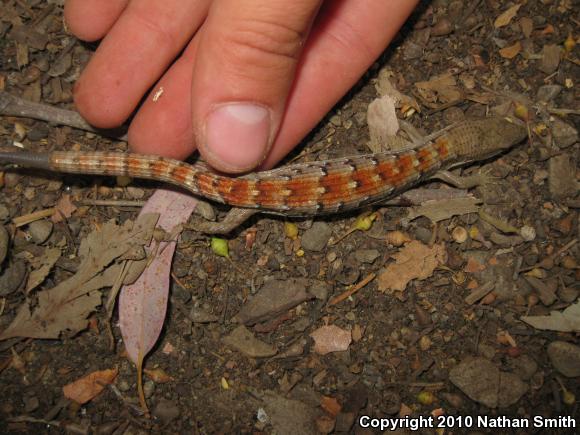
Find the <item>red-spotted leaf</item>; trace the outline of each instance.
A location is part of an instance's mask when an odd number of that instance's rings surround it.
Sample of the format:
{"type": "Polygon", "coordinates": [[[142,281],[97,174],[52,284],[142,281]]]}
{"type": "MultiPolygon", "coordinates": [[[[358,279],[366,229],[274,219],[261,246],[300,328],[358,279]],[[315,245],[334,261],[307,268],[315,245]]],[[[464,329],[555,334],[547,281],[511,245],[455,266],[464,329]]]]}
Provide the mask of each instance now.
{"type": "MultiPolygon", "coordinates": [[[[140,368],[142,360],[155,344],[162,329],[166,313],[169,289],[171,264],[176,244],[175,241],[163,242],[153,241],[148,248],[148,252],[155,251],[153,259],[138,280],[131,285],[122,288],[119,298],[119,314],[121,331],[127,353],[133,362],[140,368]]],[[[185,194],[164,190],[157,190],[151,197],[143,208],[140,214],[151,213],[160,213],[158,227],[169,233],[177,226],[187,221],[197,203],[196,199],[185,194]]]]}

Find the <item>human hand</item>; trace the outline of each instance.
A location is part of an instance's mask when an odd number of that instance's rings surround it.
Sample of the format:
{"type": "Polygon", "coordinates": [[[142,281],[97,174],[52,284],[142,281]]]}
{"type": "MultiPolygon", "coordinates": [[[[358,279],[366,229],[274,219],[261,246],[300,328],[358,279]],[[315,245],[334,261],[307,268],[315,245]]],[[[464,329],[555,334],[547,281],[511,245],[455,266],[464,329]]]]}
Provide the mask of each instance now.
{"type": "Polygon", "coordinates": [[[219,170],[236,173],[272,167],[301,140],[360,77],[385,48],[416,5],[418,0],[336,0],[323,2],[319,0],[164,0],[66,0],[65,19],[72,33],[84,41],[103,40],[75,86],[75,103],[82,116],[98,128],[117,127],[129,117],[149,90],[152,94],[144,100],[129,126],[129,143],[133,151],[183,159],[197,148],[207,162],[219,170]],[[156,101],[151,97],[161,89],[162,93],[156,101]]]}

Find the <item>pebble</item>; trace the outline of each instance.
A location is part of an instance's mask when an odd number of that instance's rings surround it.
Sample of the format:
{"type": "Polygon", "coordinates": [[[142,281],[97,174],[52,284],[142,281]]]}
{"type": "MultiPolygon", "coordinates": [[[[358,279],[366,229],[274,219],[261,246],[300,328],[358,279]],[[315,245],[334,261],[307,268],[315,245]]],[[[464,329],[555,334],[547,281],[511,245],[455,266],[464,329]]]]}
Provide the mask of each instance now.
{"type": "Polygon", "coordinates": [[[536,232],[534,228],[530,226],[526,225],[523,225],[520,230],[520,234],[524,241],[525,241],[529,242],[535,240],[536,236],[536,232]]]}
{"type": "Polygon", "coordinates": [[[330,226],[323,222],[314,222],[311,228],[305,231],[302,237],[301,243],[303,248],[308,251],[319,252],[325,249],[332,234],[332,230],[330,226]]]}
{"type": "Polygon", "coordinates": [[[197,306],[193,306],[190,311],[189,316],[190,320],[195,323],[210,323],[215,322],[219,320],[219,318],[203,308],[197,306]]]}
{"type": "Polygon", "coordinates": [[[432,237],[432,231],[429,229],[422,227],[418,227],[415,232],[415,238],[420,241],[426,244],[427,244],[431,241],[432,237]]]}
{"type": "Polygon", "coordinates": [[[25,198],[30,201],[34,200],[36,198],[37,190],[36,188],[32,187],[28,187],[24,189],[22,194],[24,198],[25,198]]]}
{"type": "Polygon", "coordinates": [[[120,391],[124,392],[129,391],[130,388],[131,390],[131,386],[127,380],[122,380],[118,382],[117,387],[118,387],[120,391]]]}
{"type": "Polygon", "coordinates": [[[382,410],[388,415],[393,415],[397,413],[400,409],[401,403],[401,398],[397,392],[393,390],[389,390],[383,393],[381,402],[382,410]]]}
{"type": "Polygon", "coordinates": [[[354,424],[356,416],[353,412],[340,412],[336,417],[336,423],[335,428],[336,432],[342,433],[346,433],[350,431],[350,430],[354,424]]]}
{"type": "Polygon", "coordinates": [[[292,327],[295,331],[302,332],[303,332],[310,326],[311,322],[309,318],[307,317],[300,317],[299,319],[295,321],[292,325],[292,327]]]}
{"type": "Polygon", "coordinates": [[[49,128],[47,123],[36,123],[32,129],[28,131],[27,136],[29,140],[34,141],[39,141],[39,140],[47,138],[49,133],[49,128]]]}
{"type": "Polygon", "coordinates": [[[543,102],[550,102],[559,95],[562,89],[562,85],[545,85],[538,88],[536,100],[543,102]]]}
{"type": "Polygon", "coordinates": [[[558,291],[558,296],[563,302],[567,303],[571,303],[575,301],[576,301],[580,292],[576,289],[572,287],[566,287],[568,286],[564,287],[561,287],[558,291]]]}
{"type": "Polygon", "coordinates": [[[21,183],[21,177],[18,173],[14,172],[6,172],[4,175],[4,185],[8,188],[13,188],[17,186],[21,183]]]}
{"type": "Polygon", "coordinates": [[[523,395],[528,391],[528,386],[517,376],[511,373],[501,371],[490,361],[484,358],[467,358],[449,371],[449,380],[457,387],[473,400],[482,404],[490,408],[503,408],[508,407],[518,402],[523,395]]]}
{"type": "Polygon", "coordinates": [[[10,212],[8,208],[3,204],[0,204],[0,222],[6,222],[10,217],[10,212]]]}
{"type": "Polygon", "coordinates": [[[520,377],[524,381],[530,380],[537,370],[538,366],[536,362],[528,355],[524,354],[517,358],[511,359],[510,361],[513,368],[513,372],[520,377]]]}
{"type": "Polygon", "coordinates": [[[561,148],[566,148],[571,146],[579,141],[579,135],[578,130],[571,125],[556,118],[552,124],[552,132],[555,144],[561,148]]]}
{"type": "Polygon", "coordinates": [[[167,423],[174,420],[180,416],[180,411],[177,405],[174,401],[167,400],[162,398],[156,405],[153,411],[153,415],[155,416],[165,423],[167,423]]]}
{"type": "Polygon", "coordinates": [[[496,352],[494,347],[486,344],[484,343],[480,343],[477,350],[478,354],[484,357],[489,360],[493,359],[495,355],[496,352]]]}
{"type": "Polygon", "coordinates": [[[330,119],[330,123],[337,127],[340,127],[342,124],[342,118],[338,115],[333,115],[330,119]]]}
{"type": "Polygon", "coordinates": [[[276,348],[268,343],[262,341],[256,338],[251,331],[249,331],[245,326],[241,325],[221,340],[225,343],[225,344],[252,358],[266,358],[275,355],[277,352],[276,348]]]}
{"type": "Polygon", "coordinates": [[[578,184],[576,180],[576,167],[570,155],[564,153],[553,157],[549,161],[549,186],[550,194],[555,198],[562,198],[575,195],[578,190],[578,184]]]}
{"type": "Polygon", "coordinates": [[[151,398],[153,395],[155,391],[156,386],[154,382],[152,380],[148,380],[144,382],[143,387],[143,391],[146,398],[151,398]]]}
{"type": "Polygon", "coordinates": [[[370,264],[374,262],[380,255],[380,252],[376,249],[359,249],[355,251],[354,255],[356,260],[361,263],[366,263],[370,264]]]}
{"type": "Polygon", "coordinates": [[[30,397],[28,397],[24,399],[24,412],[26,413],[30,413],[38,409],[40,403],[38,397],[34,396],[30,397]]]}
{"type": "Polygon", "coordinates": [[[10,238],[8,232],[4,226],[0,225],[0,264],[3,263],[6,257],[8,251],[8,247],[10,242],[10,238]]]}
{"type": "Polygon", "coordinates": [[[2,275],[0,275],[0,297],[6,296],[12,293],[17,290],[21,285],[26,275],[26,267],[22,261],[16,261],[8,266],[2,275]]]}
{"type": "Polygon", "coordinates": [[[453,32],[453,26],[450,21],[446,18],[441,18],[432,26],[431,30],[431,34],[434,36],[442,36],[447,35],[453,32]]]}
{"type": "Polygon", "coordinates": [[[553,366],[562,374],[567,377],[576,377],[580,376],[580,346],[570,343],[562,341],[556,341],[549,344],[547,350],[548,355],[553,366]]]}
{"type": "Polygon", "coordinates": [[[545,44],[542,51],[542,57],[538,69],[543,72],[547,74],[551,74],[556,71],[560,63],[562,50],[560,46],[555,44],[545,44]]]}
{"type": "Polygon", "coordinates": [[[50,236],[53,230],[53,222],[46,220],[38,220],[30,223],[28,227],[28,231],[32,239],[35,244],[41,244],[45,242],[50,236]]]}
{"type": "Polygon", "coordinates": [[[324,282],[320,281],[316,281],[308,290],[311,294],[315,296],[315,298],[322,301],[326,301],[328,298],[329,289],[328,285],[324,282]]]}

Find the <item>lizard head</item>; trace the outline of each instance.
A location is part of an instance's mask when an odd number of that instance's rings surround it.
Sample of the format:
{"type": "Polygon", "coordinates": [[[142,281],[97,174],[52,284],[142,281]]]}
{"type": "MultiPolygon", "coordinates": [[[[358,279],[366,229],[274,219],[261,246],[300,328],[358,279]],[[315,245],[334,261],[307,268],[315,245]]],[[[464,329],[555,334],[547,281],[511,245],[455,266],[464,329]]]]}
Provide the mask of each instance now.
{"type": "Polygon", "coordinates": [[[527,128],[522,124],[499,117],[493,117],[479,120],[464,124],[463,137],[457,139],[458,145],[455,150],[459,165],[475,161],[485,160],[498,154],[503,152],[524,140],[528,136],[527,128]]]}

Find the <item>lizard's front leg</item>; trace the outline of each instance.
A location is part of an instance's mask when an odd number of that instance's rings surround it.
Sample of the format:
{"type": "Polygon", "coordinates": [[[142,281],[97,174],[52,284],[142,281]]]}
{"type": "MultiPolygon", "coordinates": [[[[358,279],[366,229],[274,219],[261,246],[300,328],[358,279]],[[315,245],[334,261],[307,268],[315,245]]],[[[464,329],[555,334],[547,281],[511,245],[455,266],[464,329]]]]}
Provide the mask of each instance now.
{"type": "Polygon", "coordinates": [[[232,208],[226,215],[224,219],[218,222],[196,220],[195,222],[191,222],[186,225],[186,228],[206,234],[213,234],[224,235],[229,233],[239,226],[253,215],[260,212],[259,210],[240,208],[232,208]]]}

